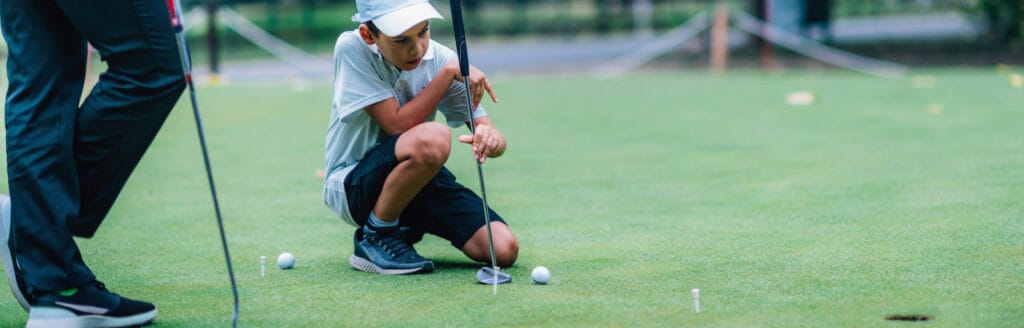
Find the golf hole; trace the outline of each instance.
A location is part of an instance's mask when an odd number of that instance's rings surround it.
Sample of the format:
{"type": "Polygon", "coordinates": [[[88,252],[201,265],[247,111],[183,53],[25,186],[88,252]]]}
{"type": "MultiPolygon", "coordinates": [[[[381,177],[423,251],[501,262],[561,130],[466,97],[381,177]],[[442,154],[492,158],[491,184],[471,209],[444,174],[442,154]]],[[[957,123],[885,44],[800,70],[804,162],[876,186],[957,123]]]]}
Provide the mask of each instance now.
{"type": "Polygon", "coordinates": [[[889,315],[885,317],[886,320],[893,321],[910,321],[914,322],[923,321],[928,321],[932,320],[932,316],[912,314],[913,315],[889,315]]]}

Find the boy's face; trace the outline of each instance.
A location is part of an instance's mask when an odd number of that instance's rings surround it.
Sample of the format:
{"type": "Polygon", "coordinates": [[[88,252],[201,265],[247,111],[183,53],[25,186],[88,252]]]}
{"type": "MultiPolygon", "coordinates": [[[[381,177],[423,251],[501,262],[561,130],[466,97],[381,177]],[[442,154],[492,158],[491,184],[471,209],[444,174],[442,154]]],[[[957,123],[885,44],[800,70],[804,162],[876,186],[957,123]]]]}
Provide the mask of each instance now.
{"type": "Polygon", "coordinates": [[[406,71],[412,70],[416,68],[420,65],[428,47],[430,38],[429,27],[429,20],[416,25],[399,35],[394,37],[388,36],[382,33],[375,35],[364,25],[360,25],[360,35],[367,44],[376,44],[380,53],[385,60],[401,70],[406,71]]]}

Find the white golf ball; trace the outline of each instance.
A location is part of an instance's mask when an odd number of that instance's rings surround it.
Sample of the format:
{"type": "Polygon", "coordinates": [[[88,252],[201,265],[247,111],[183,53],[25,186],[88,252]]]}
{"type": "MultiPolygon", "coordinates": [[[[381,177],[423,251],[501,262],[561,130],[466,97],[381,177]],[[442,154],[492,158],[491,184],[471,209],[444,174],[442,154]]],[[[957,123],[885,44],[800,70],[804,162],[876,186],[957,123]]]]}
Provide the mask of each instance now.
{"type": "Polygon", "coordinates": [[[550,278],[550,272],[546,267],[542,266],[538,266],[533,269],[531,273],[531,277],[535,284],[545,284],[549,282],[550,278]]]}
{"type": "Polygon", "coordinates": [[[294,267],[295,263],[295,258],[292,254],[288,252],[283,252],[285,253],[280,254],[277,259],[277,263],[280,268],[284,270],[290,269],[294,267]]]}

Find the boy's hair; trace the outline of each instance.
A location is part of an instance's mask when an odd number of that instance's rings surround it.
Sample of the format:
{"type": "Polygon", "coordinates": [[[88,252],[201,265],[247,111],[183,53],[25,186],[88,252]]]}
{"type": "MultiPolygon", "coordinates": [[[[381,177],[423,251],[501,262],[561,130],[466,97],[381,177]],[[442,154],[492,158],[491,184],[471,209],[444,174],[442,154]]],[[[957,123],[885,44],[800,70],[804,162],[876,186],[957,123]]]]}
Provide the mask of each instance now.
{"type": "Polygon", "coordinates": [[[363,23],[367,26],[367,27],[374,37],[378,37],[381,32],[377,26],[372,22],[374,21],[367,21],[363,23]]]}

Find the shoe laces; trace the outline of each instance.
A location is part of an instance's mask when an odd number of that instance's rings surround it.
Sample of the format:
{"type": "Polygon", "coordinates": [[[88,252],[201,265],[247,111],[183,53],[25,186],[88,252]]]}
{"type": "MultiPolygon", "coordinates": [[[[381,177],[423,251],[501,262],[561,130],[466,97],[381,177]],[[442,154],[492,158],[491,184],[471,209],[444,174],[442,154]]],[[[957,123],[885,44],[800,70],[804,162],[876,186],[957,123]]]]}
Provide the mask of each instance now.
{"type": "Polygon", "coordinates": [[[119,295],[110,291],[110,290],[106,288],[105,283],[102,282],[96,279],[93,283],[97,290],[106,293],[119,297],[119,295]]]}
{"type": "Polygon", "coordinates": [[[410,228],[404,227],[387,231],[380,231],[370,238],[378,243],[384,251],[396,258],[401,257],[410,252],[415,253],[414,248],[403,240],[404,233],[410,228]]]}

